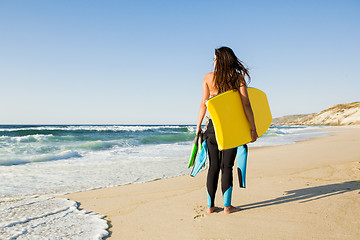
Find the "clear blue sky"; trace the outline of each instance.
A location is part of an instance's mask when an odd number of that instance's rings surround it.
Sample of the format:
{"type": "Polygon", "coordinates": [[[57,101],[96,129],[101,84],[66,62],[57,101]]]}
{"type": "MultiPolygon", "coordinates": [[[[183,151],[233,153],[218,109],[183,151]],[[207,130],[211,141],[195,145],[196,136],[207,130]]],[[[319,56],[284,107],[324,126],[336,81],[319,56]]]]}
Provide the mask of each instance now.
{"type": "Polygon", "coordinates": [[[252,78],[250,86],[259,88],[267,93],[274,117],[290,114],[317,112],[336,104],[360,100],[360,0],[284,1],[92,1],[85,0],[69,1],[6,1],[0,0],[0,124],[113,124],[195,124],[200,100],[203,76],[212,70],[212,61],[215,48],[225,45],[231,47],[240,59],[248,65],[252,78]]]}

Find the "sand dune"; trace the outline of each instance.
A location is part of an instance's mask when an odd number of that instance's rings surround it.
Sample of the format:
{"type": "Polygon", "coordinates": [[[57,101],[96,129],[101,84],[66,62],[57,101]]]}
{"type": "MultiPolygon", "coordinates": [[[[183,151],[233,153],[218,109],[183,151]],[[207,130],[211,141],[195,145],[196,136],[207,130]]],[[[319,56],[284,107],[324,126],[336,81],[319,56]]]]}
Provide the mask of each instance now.
{"type": "Polygon", "coordinates": [[[320,112],[321,113],[313,114],[291,115],[273,119],[273,124],[286,125],[360,125],[360,102],[352,102],[354,103],[340,104],[336,105],[320,112]]]}

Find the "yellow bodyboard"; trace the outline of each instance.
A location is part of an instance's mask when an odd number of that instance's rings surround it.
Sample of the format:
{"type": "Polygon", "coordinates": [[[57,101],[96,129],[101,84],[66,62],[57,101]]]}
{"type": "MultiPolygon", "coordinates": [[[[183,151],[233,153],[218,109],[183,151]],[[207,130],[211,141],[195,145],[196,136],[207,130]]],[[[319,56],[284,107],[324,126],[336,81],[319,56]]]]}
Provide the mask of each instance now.
{"type": "MultiPolygon", "coordinates": [[[[239,91],[231,90],[218,95],[206,101],[206,105],[213,122],[217,142],[219,151],[240,146],[251,142],[251,129],[243,108],[239,91]]],[[[248,93],[255,120],[256,129],[259,137],[265,133],[270,126],[272,121],[272,117],[266,94],[260,90],[255,88],[248,88],[248,93]]]]}

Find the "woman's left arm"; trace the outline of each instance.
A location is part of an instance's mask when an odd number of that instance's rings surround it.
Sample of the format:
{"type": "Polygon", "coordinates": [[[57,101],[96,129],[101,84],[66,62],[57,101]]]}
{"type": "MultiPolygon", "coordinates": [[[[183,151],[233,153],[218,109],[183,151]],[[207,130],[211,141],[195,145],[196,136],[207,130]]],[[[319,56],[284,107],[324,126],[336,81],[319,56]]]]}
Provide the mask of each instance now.
{"type": "Polygon", "coordinates": [[[239,89],[240,94],[242,102],[243,107],[247,118],[249,122],[251,129],[251,135],[252,141],[250,142],[255,142],[258,137],[257,131],[256,128],[254,116],[251,106],[247,90],[247,88],[246,84],[242,84],[239,89]]]}
{"type": "Polygon", "coordinates": [[[196,135],[198,132],[202,132],[201,125],[204,117],[206,113],[207,108],[205,103],[206,101],[209,97],[209,89],[207,83],[207,79],[209,74],[206,74],[203,81],[203,86],[202,97],[198,114],[198,119],[197,124],[196,135]]]}

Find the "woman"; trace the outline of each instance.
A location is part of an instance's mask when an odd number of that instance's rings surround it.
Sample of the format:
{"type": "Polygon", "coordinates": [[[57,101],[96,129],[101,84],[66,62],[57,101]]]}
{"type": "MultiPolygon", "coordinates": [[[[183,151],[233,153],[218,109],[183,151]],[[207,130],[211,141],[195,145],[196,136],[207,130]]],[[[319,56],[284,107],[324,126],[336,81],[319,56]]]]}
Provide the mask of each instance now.
{"type": "MultiPolygon", "coordinates": [[[[244,110],[251,127],[251,132],[252,142],[256,141],[258,137],[255,124],[253,112],[250,103],[247,91],[247,87],[245,77],[246,75],[250,79],[248,71],[230,48],[226,47],[221,47],[215,50],[214,61],[214,71],[205,75],[203,82],[203,92],[198,117],[197,128],[196,133],[202,132],[201,125],[207,109],[205,103],[208,98],[224,92],[235,89],[239,91],[241,98],[244,110]]],[[[220,168],[222,173],[221,181],[223,197],[227,196],[230,200],[224,200],[224,213],[228,214],[236,209],[231,205],[231,197],[233,181],[233,177],[232,170],[237,152],[237,148],[229,149],[221,151],[218,150],[214,129],[211,119],[210,119],[204,135],[207,140],[209,159],[209,168],[207,177],[208,213],[214,212],[216,208],[214,203],[220,168]]]]}

